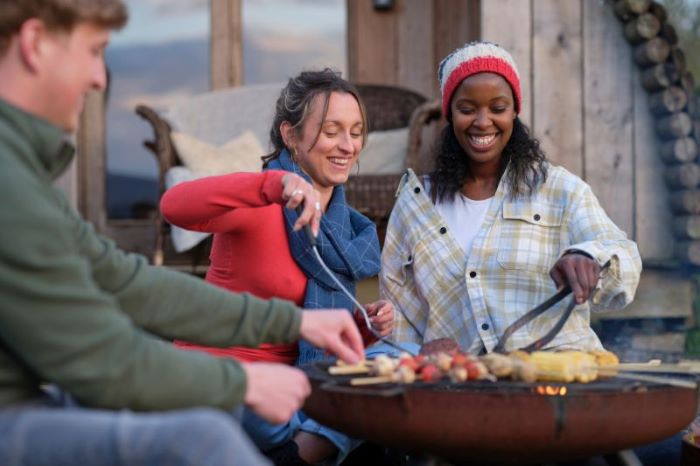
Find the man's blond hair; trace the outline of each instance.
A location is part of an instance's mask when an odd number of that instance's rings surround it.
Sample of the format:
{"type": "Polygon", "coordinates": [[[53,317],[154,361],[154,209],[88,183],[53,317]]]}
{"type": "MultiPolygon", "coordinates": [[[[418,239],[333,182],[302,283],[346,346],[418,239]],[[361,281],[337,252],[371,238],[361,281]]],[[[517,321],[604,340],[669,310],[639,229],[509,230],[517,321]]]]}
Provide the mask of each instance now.
{"type": "Polygon", "coordinates": [[[19,32],[21,25],[30,18],[37,18],[43,21],[49,29],[71,31],[79,22],[90,22],[109,29],[119,29],[125,25],[128,19],[127,9],[122,0],[0,0],[0,54],[4,54],[13,35],[19,32]]]}

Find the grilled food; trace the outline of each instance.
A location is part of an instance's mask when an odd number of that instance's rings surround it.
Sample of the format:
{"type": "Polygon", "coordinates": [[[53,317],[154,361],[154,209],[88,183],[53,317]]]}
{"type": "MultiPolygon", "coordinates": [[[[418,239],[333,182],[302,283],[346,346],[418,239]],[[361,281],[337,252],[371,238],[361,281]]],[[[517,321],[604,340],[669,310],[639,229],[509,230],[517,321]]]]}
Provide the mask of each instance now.
{"type": "Polygon", "coordinates": [[[588,383],[593,381],[603,374],[609,374],[618,364],[618,356],[608,351],[583,352],[579,351],[563,351],[559,352],[541,351],[530,353],[522,351],[515,351],[507,355],[492,353],[476,357],[461,352],[453,353],[439,352],[428,355],[421,354],[416,357],[404,352],[397,359],[384,355],[377,356],[373,361],[364,361],[355,365],[340,365],[329,368],[329,373],[338,375],[359,374],[368,374],[372,377],[357,379],[359,384],[380,383],[385,382],[412,383],[416,380],[427,382],[434,382],[448,378],[454,383],[466,383],[472,380],[487,380],[508,379],[527,382],[556,382],[569,383],[573,382],[588,383]]]}

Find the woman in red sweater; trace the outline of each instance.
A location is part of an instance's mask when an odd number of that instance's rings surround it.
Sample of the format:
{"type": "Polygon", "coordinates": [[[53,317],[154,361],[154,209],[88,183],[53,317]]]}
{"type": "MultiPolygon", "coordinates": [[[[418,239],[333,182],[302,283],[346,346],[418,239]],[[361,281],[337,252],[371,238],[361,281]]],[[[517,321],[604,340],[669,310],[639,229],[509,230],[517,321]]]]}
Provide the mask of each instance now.
{"type": "MultiPolygon", "coordinates": [[[[327,69],[322,71],[307,71],[290,80],[278,99],[270,135],[274,151],[263,159],[264,173],[238,173],[201,179],[177,185],[165,193],[161,202],[162,213],[170,223],[190,230],[214,233],[211,261],[206,280],[233,291],[248,292],[265,299],[278,298],[290,300],[305,308],[354,308],[353,304],[337,287],[316,262],[301,228],[310,223],[323,259],[347,288],[354,291],[357,280],[377,275],[380,264],[380,252],[375,226],[371,221],[347,205],[343,188],[365,142],[367,129],[365,113],[356,89],[336,72],[327,69]],[[298,216],[294,208],[301,205],[304,211],[298,216]]],[[[314,463],[334,456],[339,463],[358,442],[318,424],[299,413],[285,426],[270,426],[254,416],[244,420],[244,425],[261,450],[268,451],[277,464],[295,464],[314,463]]],[[[304,363],[324,358],[321,350],[301,342],[297,345],[268,344],[257,348],[195,348],[225,357],[248,361],[304,363]]],[[[384,300],[366,305],[373,326],[387,336],[393,328],[393,306],[384,300]]],[[[366,329],[363,319],[356,313],[359,329],[366,329]]],[[[372,344],[371,334],[365,330],[365,344],[372,344]]],[[[186,343],[178,343],[184,347],[193,347],[186,343]]]]}

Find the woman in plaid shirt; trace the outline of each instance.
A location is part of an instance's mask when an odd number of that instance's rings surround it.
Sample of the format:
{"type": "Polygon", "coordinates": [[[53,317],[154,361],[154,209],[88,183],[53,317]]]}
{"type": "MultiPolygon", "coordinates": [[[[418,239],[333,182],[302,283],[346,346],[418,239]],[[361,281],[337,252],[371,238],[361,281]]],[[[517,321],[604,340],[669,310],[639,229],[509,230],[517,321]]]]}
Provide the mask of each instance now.
{"type": "MultiPolygon", "coordinates": [[[[443,131],[433,174],[420,180],[410,169],[402,180],[399,195],[390,219],[382,255],[381,294],[396,305],[394,339],[419,343],[448,336],[472,353],[491,352],[504,330],[521,315],[555,293],[557,289],[569,283],[578,304],[566,324],[547,348],[601,349],[601,343],[589,325],[591,308],[622,308],[633,299],[641,270],[641,261],[636,244],[610,220],[586,183],[563,168],[550,165],[536,140],[517,116],[521,108],[520,78],[511,55],[500,46],[485,42],[472,42],[454,51],[442,61],[438,71],[444,111],[448,124],[443,131]],[[601,265],[610,260],[612,265],[600,281],[601,265]]],[[[520,329],[509,339],[507,350],[523,347],[547,333],[561,313],[554,308],[520,329]]],[[[566,305],[565,301],[558,304],[560,312],[566,305]]]]}

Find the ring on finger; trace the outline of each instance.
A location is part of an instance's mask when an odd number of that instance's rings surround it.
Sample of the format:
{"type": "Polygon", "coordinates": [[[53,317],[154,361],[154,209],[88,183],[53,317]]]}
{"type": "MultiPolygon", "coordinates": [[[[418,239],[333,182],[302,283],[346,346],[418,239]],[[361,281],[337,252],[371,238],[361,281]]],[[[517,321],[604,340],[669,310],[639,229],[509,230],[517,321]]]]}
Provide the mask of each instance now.
{"type": "Polygon", "coordinates": [[[316,201],[315,203],[315,207],[316,211],[320,211],[321,209],[321,205],[320,201],[316,201]]]}
{"type": "Polygon", "coordinates": [[[297,195],[298,194],[303,194],[303,191],[300,189],[295,189],[291,194],[290,198],[291,197],[293,197],[297,195]]]}

